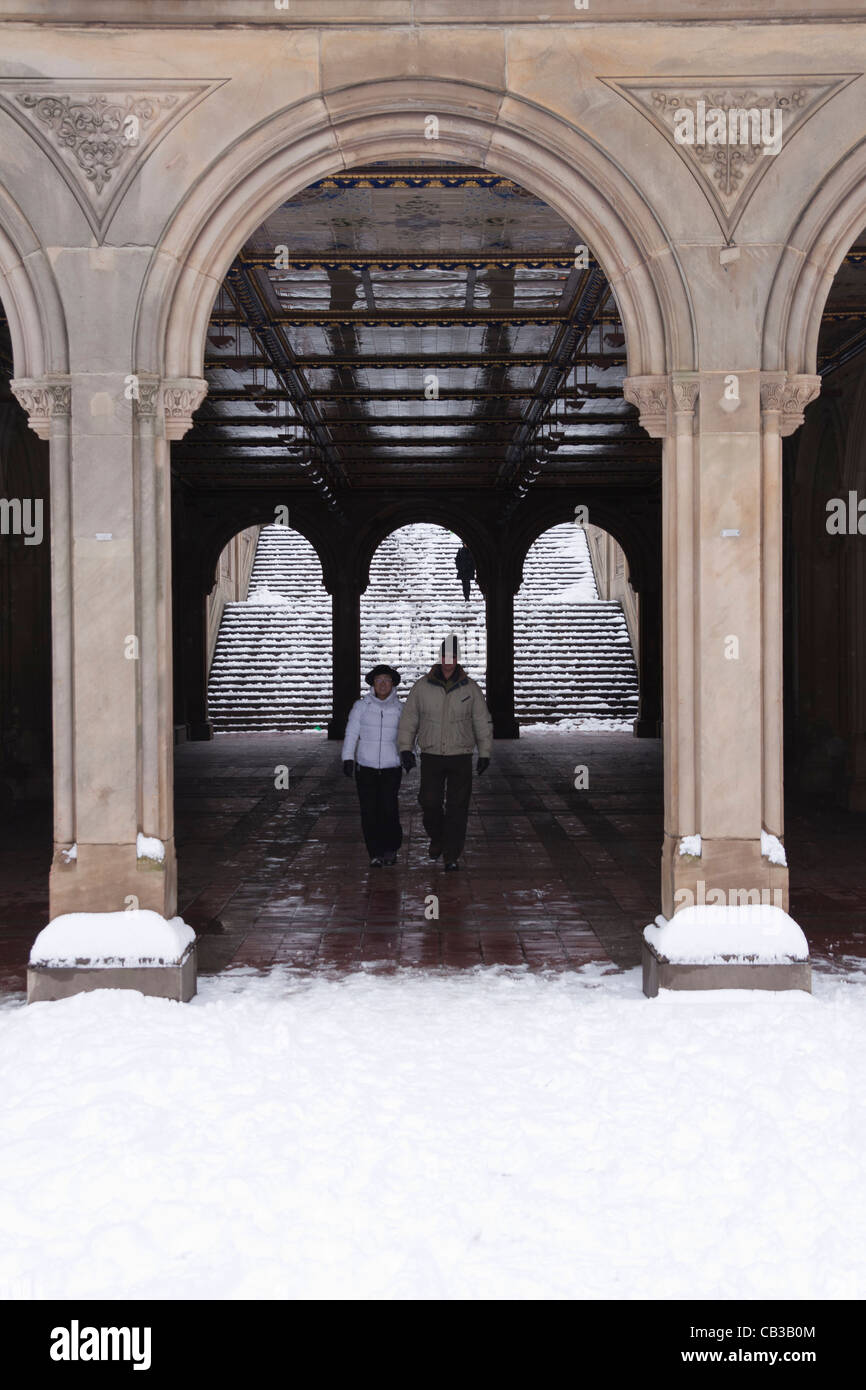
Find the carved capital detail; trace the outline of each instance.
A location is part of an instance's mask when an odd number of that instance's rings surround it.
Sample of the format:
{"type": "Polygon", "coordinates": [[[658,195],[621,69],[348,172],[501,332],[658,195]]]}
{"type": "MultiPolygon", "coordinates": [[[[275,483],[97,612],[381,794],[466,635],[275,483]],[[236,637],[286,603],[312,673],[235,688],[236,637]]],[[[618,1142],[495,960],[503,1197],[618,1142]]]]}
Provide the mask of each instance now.
{"type": "Polygon", "coordinates": [[[818,375],[802,374],[763,373],[761,383],[761,408],[765,415],[778,418],[779,433],[784,437],[792,434],[803,424],[805,407],[820,394],[821,379],[818,375]]]}
{"type": "Polygon", "coordinates": [[[626,400],[637,407],[640,413],[640,425],[653,437],[664,437],[667,431],[668,380],[666,376],[638,376],[626,378],[623,383],[623,392],[626,400]]]}
{"type": "Polygon", "coordinates": [[[164,380],[162,384],[162,400],[165,419],[165,434],[168,439],[181,439],[192,426],[192,415],[204,399],[207,389],[207,382],[200,378],[177,378],[164,380]]]}
{"type": "Polygon", "coordinates": [[[679,414],[693,414],[699,394],[700,381],[696,375],[681,375],[674,373],[671,379],[674,411],[679,414]]]}
{"type": "Polygon", "coordinates": [[[68,378],[59,376],[36,379],[18,379],[10,381],[10,388],[21,406],[28,414],[30,427],[42,439],[50,438],[52,417],[68,417],[71,413],[71,386],[68,378]]]}
{"type": "Polygon", "coordinates": [[[141,418],[155,419],[159,408],[160,379],[156,377],[146,377],[138,375],[138,396],[134,400],[134,406],[135,414],[141,418]]]}

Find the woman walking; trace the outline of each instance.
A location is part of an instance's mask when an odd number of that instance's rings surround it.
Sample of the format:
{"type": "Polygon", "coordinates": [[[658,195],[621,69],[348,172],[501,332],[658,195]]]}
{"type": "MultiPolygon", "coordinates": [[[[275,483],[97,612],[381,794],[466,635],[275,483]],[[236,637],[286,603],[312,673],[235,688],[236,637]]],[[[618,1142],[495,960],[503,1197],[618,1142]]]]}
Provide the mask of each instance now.
{"type": "Polygon", "coordinates": [[[403,837],[399,816],[398,794],[402,775],[401,760],[397,748],[397,731],[403,707],[394,688],[400,683],[400,673],[387,665],[377,665],[365,678],[371,692],[354,703],[349,716],[342,750],[343,770],[347,777],[355,777],[359,800],[363,835],[373,868],[394,865],[403,837]]]}

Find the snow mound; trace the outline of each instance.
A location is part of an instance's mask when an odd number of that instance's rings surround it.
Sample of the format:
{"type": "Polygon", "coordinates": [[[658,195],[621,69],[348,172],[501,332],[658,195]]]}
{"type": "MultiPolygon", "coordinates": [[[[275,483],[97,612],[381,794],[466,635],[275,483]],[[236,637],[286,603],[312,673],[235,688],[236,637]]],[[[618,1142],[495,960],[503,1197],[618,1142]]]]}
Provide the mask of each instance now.
{"type": "Polygon", "coordinates": [[[148,858],[161,863],[165,858],[165,845],[159,838],[145,835],[139,831],[136,842],[136,852],[138,858],[148,858]]]}
{"type": "Polygon", "coordinates": [[[761,856],[768,858],[770,863],[785,866],[787,862],[784,847],[778,837],[762,829],[761,834],[761,856]]]}
{"type": "Polygon", "coordinates": [[[249,594],[245,602],[249,604],[272,607],[291,607],[292,599],[265,585],[260,585],[249,594]]]}
{"type": "Polygon", "coordinates": [[[644,929],[644,938],[665,961],[680,963],[719,963],[729,961],[760,963],[774,963],[808,959],[808,946],[801,928],[783,909],[768,904],[728,905],[704,905],[685,907],[668,920],[660,917],[644,929]]]}
{"type": "Polygon", "coordinates": [[[700,834],[694,834],[680,838],[679,852],[680,856],[687,855],[698,857],[702,857],[702,840],[700,834]]]}
{"type": "Polygon", "coordinates": [[[195,932],[178,917],[168,920],[149,908],[112,912],[65,913],[53,919],[38,935],[31,950],[29,962],[31,966],[66,968],[78,965],[100,968],[121,965],[176,965],[195,938],[195,932]]]}
{"type": "Polygon", "coordinates": [[[594,579],[583,579],[575,582],[542,598],[542,603],[554,605],[594,602],[598,602],[598,595],[594,579]]]}

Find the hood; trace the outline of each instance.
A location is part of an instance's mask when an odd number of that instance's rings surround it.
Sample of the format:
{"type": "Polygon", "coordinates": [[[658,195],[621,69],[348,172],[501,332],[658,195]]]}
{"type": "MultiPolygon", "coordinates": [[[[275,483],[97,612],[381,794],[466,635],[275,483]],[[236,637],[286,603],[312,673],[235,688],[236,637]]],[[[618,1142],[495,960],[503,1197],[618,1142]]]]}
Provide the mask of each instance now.
{"type": "Polygon", "coordinates": [[[400,703],[397,689],[395,686],[384,700],[380,700],[372,689],[372,687],[364,698],[378,708],[384,707],[390,703],[400,703]]]}

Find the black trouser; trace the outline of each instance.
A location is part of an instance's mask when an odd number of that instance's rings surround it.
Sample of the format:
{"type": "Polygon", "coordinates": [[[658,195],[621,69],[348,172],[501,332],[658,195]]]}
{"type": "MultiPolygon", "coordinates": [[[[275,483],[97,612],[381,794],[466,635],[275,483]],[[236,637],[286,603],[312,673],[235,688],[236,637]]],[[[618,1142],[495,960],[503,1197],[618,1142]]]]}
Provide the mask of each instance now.
{"type": "Polygon", "coordinates": [[[470,592],[471,576],[461,574],[460,579],[463,587],[464,597],[468,601],[470,597],[470,592]]]}
{"type": "Polygon", "coordinates": [[[400,822],[398,796],[402,775],[401,767],[377,769],[358,764],[356,768],[356,783],[360,806],[362,829],[367,849],[371,858],[395,854],[402,844],[403,834],[400,822]]]}
{"type": "Polygon", "coordinates": [[[420,790],[418,799],[422,809],[424,827],[433,844],[441,846],[445,863],[456,861],[464,847],[472,780],[472,754],[466,754],[445,756],[422,753],[420,763],[420,790]]]}

